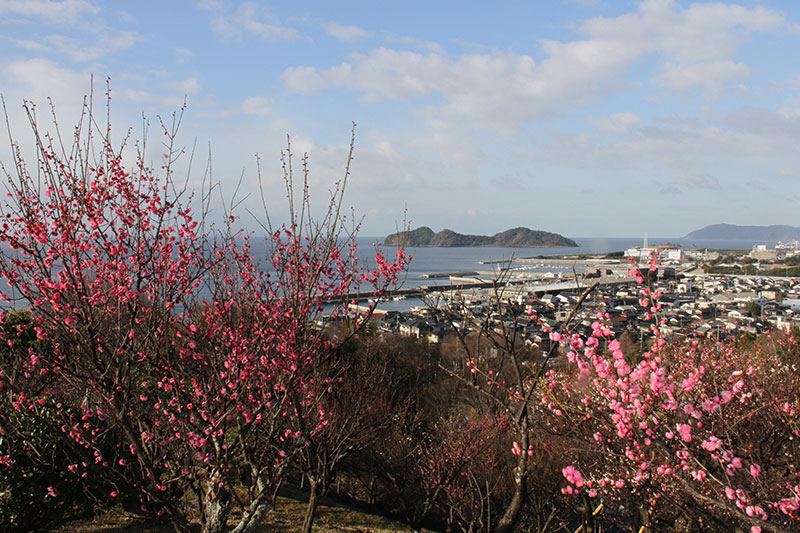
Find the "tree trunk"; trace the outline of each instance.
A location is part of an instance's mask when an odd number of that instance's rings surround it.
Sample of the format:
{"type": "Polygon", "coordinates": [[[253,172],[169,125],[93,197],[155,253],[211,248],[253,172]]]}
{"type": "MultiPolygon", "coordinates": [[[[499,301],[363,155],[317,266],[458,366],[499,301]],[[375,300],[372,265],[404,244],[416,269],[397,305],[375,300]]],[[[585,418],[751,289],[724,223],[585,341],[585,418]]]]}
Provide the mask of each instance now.
{"type": "Polygon", "coordinates": [[[281,484],[280,482],[276,482],[271,493],[270,488],[264,477],[256,474],[255,478],[258,491],[258,495],[253,499],[244,511],[239,523],[230,533],[249,533],[255,530],[259,525],[265,514],[274,508],[278,490],[281,484]]]}
{"type": "Polygon", "coordinates": [[[255,530],[259,525],[265,514],[273,508],[273,501],[263,492],[245,511],[239,523],[230,533],[249,533],[255,530]]]}
{"type": "Polygon", "coordinates": [[[583,497],[584,501],[584,520],[583,518],[584,531],[588,533],[596,533],[595,521],[593,512],[594,508],[593,504],[591,500],[588,495],[584,493],[583,497]]]}
{"type": "Polygon", "coordinates": [[[313,479],[309,479],[309,498],[306,510],[304,522],[302,528],[301,533],[311,533],[315,517],[319,503],[320,489],[320,485],[319,481],[313,479]]]}
{"type": "Polygon", "coordinates": [[[220,488],[212,481],[207,481],[204,490],[204,500],[203,513],[205,520],[202,528],[201,533],[222,533],[225,528],[230,507],[230,495],[226,488],[220,488]]]}
{"type": "Polygon", "coordinates": [[[376,477],[372,476],[369,483],[368,492],[368,505],[370,506],[374,505],[375,501],[375,491],[376,477]]]}
{"type": "Polygon", "coordinates": [[[521,440],[522,453],[519,455],[517,465],[514,472],[514,494],[502,517],[495,528],[495,533],[510,533],[519,519],[522,510],[525,504],[527,497],[528,456],[527,453],[529,440],[527,433],[527,424],[524,424],[521,440]]]}

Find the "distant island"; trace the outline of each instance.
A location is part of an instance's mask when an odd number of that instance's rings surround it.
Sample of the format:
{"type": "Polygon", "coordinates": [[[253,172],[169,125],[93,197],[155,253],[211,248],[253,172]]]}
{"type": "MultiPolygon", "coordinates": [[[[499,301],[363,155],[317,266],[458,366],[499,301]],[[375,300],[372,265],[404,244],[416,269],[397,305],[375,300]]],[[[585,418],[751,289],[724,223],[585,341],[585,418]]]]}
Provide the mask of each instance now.
{"type": "Polygon", "coordinates": [[[800,239],[800,227],[794,227],[786,225],[752,226],[745,226],[726,224],[714,224],[691,232],[684,237],[684,239],[707,239],[730,240],[781,240],[788,241],[800,239]]]}
{"type": "Polygon", "coordinates": [[[577,247],[578,245],[575,241],[554,233],[521,227],[510,229],[492,236],[470,235],[460,234],[448,229],[436,233],[430,228],[424,226],[411,231],[395,233],[386,237],[383,244],[387,246],[402,246],[457,247],[577,247]]]}

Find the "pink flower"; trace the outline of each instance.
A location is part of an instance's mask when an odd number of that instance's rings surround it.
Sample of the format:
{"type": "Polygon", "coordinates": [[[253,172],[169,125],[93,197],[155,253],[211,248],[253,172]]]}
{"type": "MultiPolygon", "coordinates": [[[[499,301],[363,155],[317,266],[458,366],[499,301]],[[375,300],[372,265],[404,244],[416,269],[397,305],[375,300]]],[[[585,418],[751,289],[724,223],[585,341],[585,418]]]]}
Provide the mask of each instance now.
{"type": "Polygon", "coordinates": [[[691,436],[691,427],[686,424],[677,424],[676,426],[681,438],[685,442],[690,442],[692,437],[691,436]]]}
{"type": "Polygon", "coordinates": [[[520,445],[515,441],[513,444],[512,449],[512,453],[515,455],[520,455],[522,451],[522,449],[520,445]]]}
{"type": "Polygon", "coordinates": [[[718,449],[722,445],[722,441],[718,438],[712,435],[709,440],[705,441],[700,446],[708,451],[714,451],[718,449]]]}
{"type": "Polygon", "coordinates": [[[757,464],[751,464],[750,468],[750,472],[753,478],[757,477],[760,473],[761,471],[761,467],[757,464]]]}
{"type": "Polygon", "coordinates": [[[57,493],[53,487],[48,485],[47,490],[49,496],[54,498],[57,497],[57,493]]]}
{"type": "Polygon", "coordinates": [[[567,481],[572,484],[579,488],[584,485],[584,479],[581,473],[575,467],[570,465],[562,469],[562,473],[567,481]]]}

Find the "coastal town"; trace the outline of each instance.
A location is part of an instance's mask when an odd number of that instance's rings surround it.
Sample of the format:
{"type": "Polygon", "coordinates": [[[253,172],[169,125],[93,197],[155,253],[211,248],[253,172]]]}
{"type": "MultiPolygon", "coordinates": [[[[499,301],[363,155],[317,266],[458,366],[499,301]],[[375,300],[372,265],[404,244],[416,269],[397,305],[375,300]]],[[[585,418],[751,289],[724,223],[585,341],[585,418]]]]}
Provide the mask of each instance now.
{"type": "MultiPolygon", "coordinates": [[[[749,251],[685,250],[670,246],[642,246],[615,253],[595,256],[560,256],[556,258],[526,258],[491,264],[492,270],[481,272],[448,273],[450,284],[418,288],[424,305],[412,306],[406,311],[383,311],[378,301],[371,319],[377,329],[438,343],[488,327],[499,334],[513,331],[517,341],[544,352],[550,348],[549,331],[558,330],[569,320],[568,330],[589,336],[598,312],[606,316],[615,336],[643,346],[651,338],[654,324],[658,322],[661,335],[667,338],[678,336],[702,336],[720,339],[743,334],[756,335],[776,329],[787,331],[800,326],[800,279],[775,272],[795,273],[800,259],[800,244],[795,242],[773,248],[759,244],[749,251]],[[652,301],[641,296],[643,286],[659,294],[660,308],[656,316],[651,311],[652,301]],[[644,283],[638,283],[633,270],[642,273],[644,283]]],[[[365,309],[363,305],[353,305],[354,309],[365,309]]]]}

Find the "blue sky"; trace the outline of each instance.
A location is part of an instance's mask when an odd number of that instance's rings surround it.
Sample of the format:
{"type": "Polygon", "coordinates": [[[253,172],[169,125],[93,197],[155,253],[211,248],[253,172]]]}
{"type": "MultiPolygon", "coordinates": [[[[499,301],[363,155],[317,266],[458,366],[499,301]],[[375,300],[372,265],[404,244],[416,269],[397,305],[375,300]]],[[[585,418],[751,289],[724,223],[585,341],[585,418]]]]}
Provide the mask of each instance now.
{"type": "MultiPolygon", "coordinates": [[[[289,134],[296,154],[309,152],[312,196],[321,204],[344,168],[352,121],[357,123],[356,150],[345,203],[364,219],[362,235],[385,235],[403,223],[486,235],[519,225],[573,236],[679,236],[712,223],[800,225],[800,3],[786,0],[725,2],[580,0],[471,2],[242,2],[230,0],[107,2],[87,0],[0,0],[0,86],[15,133],[22,130],[21,101],[53,99],[63,126],[74,120],[93,75],[97,94],[111,78],[113,122],[118,131],[141,126],[142,113],[156,123],[187,102],[179,141],[189,148],[197,143],[200,162],[211,148],[214,179],[228,200],[241,179],[242,206],[257,214],[262,211],[254,154],[260,154],[266,203],[279,219],[285,203],[279,156],[289,134]]],[[[193,183],[201,183],[203,164],[194,164],[193,183]]],[[[245,214],[242,223],[255,228],[258,223],[245,214]]]]}

